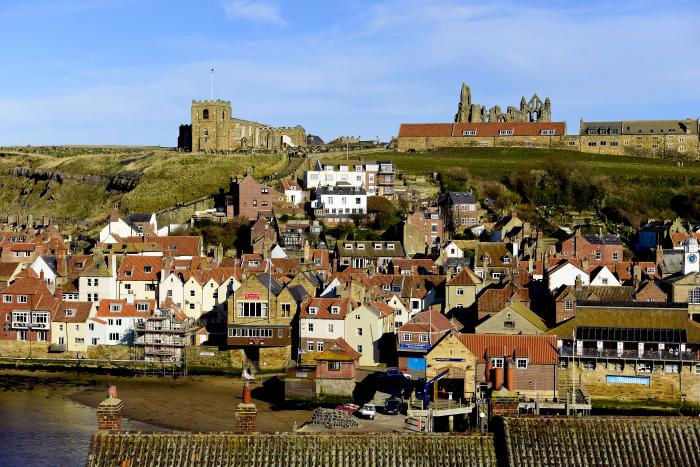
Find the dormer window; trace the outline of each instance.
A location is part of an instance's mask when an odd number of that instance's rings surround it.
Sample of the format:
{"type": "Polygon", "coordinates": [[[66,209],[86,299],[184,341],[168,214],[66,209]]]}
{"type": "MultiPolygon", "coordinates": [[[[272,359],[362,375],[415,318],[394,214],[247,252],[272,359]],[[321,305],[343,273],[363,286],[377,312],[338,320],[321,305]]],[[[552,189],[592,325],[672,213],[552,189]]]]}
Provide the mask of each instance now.
{"type": "Polygon", "coordinates": [[[514,130],[512,129],[503,129],[499,131],[499,135],[502,136],[512,136],[514,132],[514,130]]]}
{"type": "Polygon", "coordinates": [[[132,271],[125,271],[125,276],[127,277],[131,277],[132,275],[132,271]]]}
{"type": "Polygon", "coordinates": [[[318,311],[318,308],[316,307],[309,307],[308,310],[310,315],[316,315],[318,311]]]}
{"type": "Polygon", "coordinates": [[[363,244],[358,244],[357,247],[358,250],[363,250],[365,249],[365,245],[363,244]]]}
{"type": "Polygon", "coordinates": [[[394,244],[387,244],[387,248],[390,250],[394,250],[395,248],[394,244]]]}
{"type": "Polygon", "coordinates": [[[136,307],[137,311],[144,312],[150,311],[149,310],[149,306],[148,302],[140,302],[136,304],[136,307]]]}
{"type": "Polygon", "coordinates": [[[382,286],[382,290],[385,291],[389,291],[390,289],[390,285],[388,284],[383,284],[382,286]]]}
{"type": "MultiPolygon", "coordinates": [[[[351,250],[352,248],[353,250],[353,245],[351,244],[345,244],[345,249],[351,250]]],[[[359,249],[359,244],[358,247],[359,249]]]]}
{"type": "Polygon", "coordinates": [[[476,130],[464,130],[463,132],[463,136],[476,136],[477,132],[476,130]]]}
{"type": "Polygon", "coordinates": [[[510,257],[506,255],[507,256],[504,256],[502,260],[503,264],[510,264],[511,262],[511,261],[510,257]]]}
{"type": "Polygon", "coordinates": [[[77,262],[76,264],[75,262],[75,269],[82,269],[84,265],[85,264],[81,262],[77,262]]]}
{"type": "Polygon", "coordinates": [[[551,129],[547,129],[545,130],[541,130],[541,135],[544,136],[551,136],[555,135],[555,130],[551,129]]]}
{"type": "Polygon", "coordinates": [[[381,249],[382,247],[383,246],[379,243],[375,243],[374,245],[374,249],[381,249]]]}
{"type": "Polygon", "coordinates": [[[76,314],[76,310],[74,309],[66,309],[65,312],[65,316],[68,317],[74,317],[76,314]]]}
{"type": "Polygon", "coordinates": [[[121,312],[122,307],[121,304],[110,304],[109,311],[112,312],[117,312],[115,313],[121,312]]]}
{"type": "Polygon", "coordinates": [[[340,307],[336,306],[332,306],[331,309],[331,314],[338,315],[340,312],[340,307]]]}
{"type": "Polygon", "coordinates": [[[150,266],[146,266],[143,269],[145,274],[146,273],[151,273],[152,271],[152,267],[150,266]]]}

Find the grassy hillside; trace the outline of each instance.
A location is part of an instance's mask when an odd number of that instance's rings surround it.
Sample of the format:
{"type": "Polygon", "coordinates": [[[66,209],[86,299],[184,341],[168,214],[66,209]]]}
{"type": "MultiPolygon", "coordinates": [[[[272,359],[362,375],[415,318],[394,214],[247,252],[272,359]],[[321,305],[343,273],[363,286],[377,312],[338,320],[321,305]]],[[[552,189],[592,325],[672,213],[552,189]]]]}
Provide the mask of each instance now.
{"type": "Polygon", "coordinates": [[[285,157],[276,155],[211,155],[180,153],[152,148],[110,148],[103,151],[96,149],[78,151],[59,148],[54,151],[49,150],[28,154],[0,150],[0,211],[13,213],[18,212],[74,218],[94,223],[102,221],[108,215],[110,207],[116,205],[131,212],[149,212],[219,192],[219,188],[227,188],[230,177],[243,175],[250,168],[255,176],[267,175],[279,170],[285,165],[285,157]],[[126,187],[109,185],[108,180],[132,181],[134,186],[126,187]],[[18,168],[29,170],[34,176],[16,176],[18,168]],[[47,179],[51,174],[60,174],[60,180],[47,179]]]}
{"type": "MultiPolygon", "coordinates": [[[[605,193],[605,206],[624,210],[638,217],[651,216],[675,216],[673,198],[691,192],[694,187],[700,186],[700,162],[685,162],[684,167],[677,167],[676,161],[626,156],[615,156],[592,154],[562,150],[511,148],[450,148],[425,153],[409,154],[389,152],[375,157],[391,159],[401,171],[409,173],[430,173],[437,172],[448,178],[456,173],[455,169],[466,169],[470,183],[481,185],[485,181],[498,183],[521,196],[522,201],[537,204],[534,199],[528,201],[526,191],[515,187],[514,180],[533,175],[533,171],[550,171],[554,168],[571,172],[576,177],[588,180],[605,193]]],[[[328,161],[345,162],[345,157],[334,155],[323,159],[328,161]]]]}

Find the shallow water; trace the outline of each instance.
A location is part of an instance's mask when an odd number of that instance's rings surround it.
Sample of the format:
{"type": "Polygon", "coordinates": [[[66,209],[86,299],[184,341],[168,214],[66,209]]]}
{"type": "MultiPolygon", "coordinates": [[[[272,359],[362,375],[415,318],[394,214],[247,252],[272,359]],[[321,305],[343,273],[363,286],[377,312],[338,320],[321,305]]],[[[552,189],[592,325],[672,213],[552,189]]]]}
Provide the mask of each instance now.
{"type": "MultiPolygon", "coordinates": [[[[60,385],[56,387],[40,385],[30,386],[19,380],[17,385],[13,385],[12,377],[0,376],[0,445],[2,449],[0,460],[0,466],[84,466],[88,451],[91,437],[96,428],[96,410],[71,401],[65,397],[72,389],[68,386],[60,385]]],[[[129,420],[125,422],[125,427],[131,430],[154,430],[153,426],[129,420]]]]}

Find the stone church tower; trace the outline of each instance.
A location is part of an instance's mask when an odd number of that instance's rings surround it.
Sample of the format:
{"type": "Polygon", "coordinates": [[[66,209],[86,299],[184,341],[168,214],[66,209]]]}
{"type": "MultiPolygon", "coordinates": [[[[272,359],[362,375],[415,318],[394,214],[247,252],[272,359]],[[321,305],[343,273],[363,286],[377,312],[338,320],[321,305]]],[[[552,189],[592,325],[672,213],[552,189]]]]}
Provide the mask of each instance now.
{"type": "Polygon", "coordinates": [[[192,150],[196,152],[201,151],[208,151],[231,147],[231,122],[232,110],[230,101],[216,100],[193,100],[191,110],[192,134],[192,150]]]}

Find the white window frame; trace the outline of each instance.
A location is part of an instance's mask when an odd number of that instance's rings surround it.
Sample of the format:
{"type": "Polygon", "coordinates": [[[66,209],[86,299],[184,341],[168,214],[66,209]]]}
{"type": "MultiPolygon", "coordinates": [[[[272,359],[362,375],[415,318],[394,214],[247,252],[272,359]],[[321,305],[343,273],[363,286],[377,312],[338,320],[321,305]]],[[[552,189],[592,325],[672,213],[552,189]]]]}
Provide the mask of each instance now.
{"type": "Polygon", "coordinates": [[[492,358],[493,369],[494,368],[503,368],[504,366],[504,358],[492,358]]]}
{"type": "Polygon", "coordinates": [[[529,364],[529,362],[528,358],[516,358],[516,369],[527,369],[529,364]]]}

